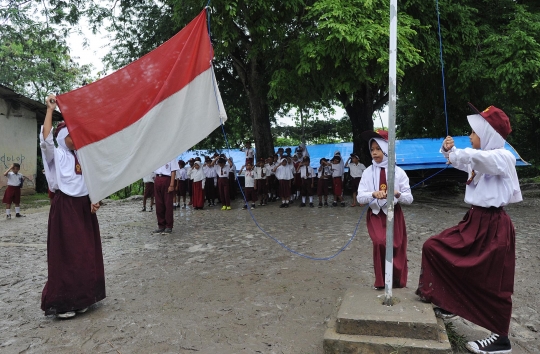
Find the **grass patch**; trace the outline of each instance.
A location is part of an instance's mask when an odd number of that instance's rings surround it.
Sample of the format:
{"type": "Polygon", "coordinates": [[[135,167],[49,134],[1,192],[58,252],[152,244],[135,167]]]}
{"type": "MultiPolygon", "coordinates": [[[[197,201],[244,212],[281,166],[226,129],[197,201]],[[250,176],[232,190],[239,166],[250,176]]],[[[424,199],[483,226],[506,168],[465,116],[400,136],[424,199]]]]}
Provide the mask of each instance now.
{"type": "Polygon", "coordinates": [[[21,196],[21,209],[38,208],[44,206],[50,205],[49,199],[47,193],[34,193],[36,194],[29,195],[25,195],[21,196]]]}
{"type": "Polygon", "coordinates": [[[462,335],[458,333],[457,332],[455,327],[453,323],[451,322],[445,322],[445,327],[449,341],[452,347],[452,349],[455,353],[459,353],[468,352],[466,348],[467,339],[462,335]]]}

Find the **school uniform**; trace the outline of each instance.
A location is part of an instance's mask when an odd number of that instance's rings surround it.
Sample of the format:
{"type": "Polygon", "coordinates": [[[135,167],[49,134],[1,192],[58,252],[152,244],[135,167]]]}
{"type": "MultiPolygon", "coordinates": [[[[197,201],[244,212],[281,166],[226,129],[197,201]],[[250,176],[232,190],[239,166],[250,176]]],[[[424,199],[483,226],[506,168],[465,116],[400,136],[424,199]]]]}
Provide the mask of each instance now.
{"type": "Polygon", "coordinates": [[[268,174],[267,168],[264,166],[265,167],[256,166],[254,169],[254,176],[257,189],[257,191],[256,191],[258,195],[263,196],[263,200],[266,199],[266,195],[268,192],[267,178],[268,174]]]}
{"type": "Polygon", "coordinates": [[[186,168],[187,180],[187,192],[188,192],[190,196],[190,200],[189,205],[192,205],[193,188],[192,184],[193,182],[192,173],[193,167],[190,166],[186,168]]]}
{"type": "Polygon", "coordinates": [[[302,184],[301,187],[301,195],[304,197],[309,196],[313,196],[313,189],[312,185],[314,180],[314,172],[312,167],[310,166],[301,166],[299,172],[302,184]]]}
{"type": "Polygon", "coordinates": [[[154,181],[155,175],[153,172],[143,177],[144,189],[144,198],[153,198],[154,196],[154,181]]]}
{"type": "Polygon", "coordinates": [[[358,163],[356,164],[352,162],[348,164],[349,172],[351,178],[352,186],[351,186],[353,191],[359,190],[358,189],[358,187],[363,173],[366,168],[362,163],[358,163]]]}
{"type": "MultiPolygon", "coordinates": [[[[201,166],[199,169],[193,168],[191,172],[192,184],[192,204],[193,208],[199,209],[203,209],[204,205],[204,190],[206,182],[206,177],[201,166]]],[[[200,162],[196,162],[200,167],[200,162]]]]}
{"type": "Polygon", "coordinates": [[[246,201],[247,202],[252,201],[250,202],[255,203],[257,200],[257,194],[255,190],[256,176],[256,175],[255,171],[251,170],[247,170],[243,171],[245,178],[245,190],[244,190],[246,201]]]}
{"type": "Polygon", "coordinates": [[[297,172],[299,167],[301,166],[301,161],[296,161],[298,162],[293,162],[293,187],[292,192],[294,195],[298,191],[300,192],[302,189],[302,180],[300,174],[300,172],[297,172]]]}
{"type": "Polygon", "coordinates": [[[249,164],[254,165],[254,149],[252,148],[245,148],[241,150],[245,153],[245,166],[247,166],[249,164]]]}
{"type": "Polygon", "coordinates": [[[319,169],[318,177],[317,190],[317,195],[320,197],[324,195],[324,196],[328,196],[328,184],[332,174],[331,168],[328,166],[321,166],[319,169]]]}
{"type": "Polygon", "coordinates": [[[174,192],[169,192],[168,190],[171,183],[171,178],[173,171],[175,174],[180,170],[176,159],[174,159],[154,171],[155,177],[154,183],[155,193],[155,201],[156,213],[158,224],[158,229],[172,229],[174,221],[173,214],[173,202],[174,192]]]}
{"type": "Polygon", "coordinates": [[[236,167],[234,163],[233,163],[229,171],[229,191],[230,199],[235,200],[236,196],[237,184],[235,170],[236,172],[236,167]]]}
{"type": "Polygon", "coordinates": [[[214,180],[217,176],[214,166],[208,164],[204,164],[202,167],[203,172],[205,175],[205,182],[204,191],[205,197],[209,204],[210,205],[214,204],[214,201],[217,196],[217,191],[214,182],[214,180]]]}
{"type": "MultiPolygon", "coordinates": [[[[363,173],[357,192],[357,201],[361,204],[369,204],[370,208],[367,213],[366,220],[369,235],[373,244],[373,258],[375,278],[374,287],[385,287],[386,240],[387,199],[374,199],[372,195],[373,191],[387,190],[387,176],[388,160],[386,155],[381,163],[374,162],[363,173]]],[[[414,199],[410,191],[409,179],[404,170],[395,165],[395,189],[402,194],[398,198],[394,196],[394,231],[393,254],[393,288],[402,288],[406,286],[408,274],[407,257],[407,236],[404,216],[400,204],[411,204],[414,199]]],[[[388,143],[381,139],[375,138],[382,150],[386,152],[388,143]]]]}
{"type": "Polygon", "coordinates": [[[24,178],[22,174],[18,173],[16,175],[13,171],[9,171],[7,175],[7,187],[4,193],[2,203],[6,204],[10,204],[15,203],[13,204],[20,205],[21,190],[24,178]]]}
{"type": "Polygon", "coordinates": [[[99,226],[96,214],[91,212],[91,204],[80,165],[77,156],[77,152],[69,150],[65,143],[65,138],[69,133],[66,127],[60,130],[57,137],[58,147],[54,145],[52,130],[44,140],[42,125],[40,136],[40,145],[48,187],[54,194],[49,213],[47,239],[47,254],[48,276],[47,281],[42,292],[41,309],[45,311],[45,315],[53,315],[83,309],[106,298],[103,260],[99,226]]]}
{"type": "Polygon", "coordinates": [[[417,293],[421,297],[448,311],[502,336],[508,335],[512,311],[512,300],[515,266],[515,231],[511,220],[504,209],[505,205],[522,201],[522,196],[515,167],[516,159],[510,152],[504,149],[504,138],[497,132],[479,115],[468,116],[469,122],[476,134],[480,136],[482,150],[453,148],[447,152],[441,151],[454,167],[468,173],[469,177],[465,192],[465,202],[471,205],[469,210],[458,224],[428,239],[423,245],[421,271],[417,293]]]}
{"type": "Polygon", "coordinates": [[[290,181],[292,178],[292,171],[288,165],[282,166],[284,165],[279,165],[275,171],[275,175],[279,183],[279,195],[281,199],[288,200],[291,194],[291,185],[290,181]]]}
{"type": "Polygon", "coordinates": [[[341,162],[337,164],[331,164],[333,192],[335,196],[341,196],[343,192],[343,176],[344,168],[341,162]]]}
{"type": "Polygon", "coordinates": [[[177,195],[180,197],[186,197],[187,191],[187,182],[188,178],[186,169],[184,168],[180,168],[177,172],[175,177],[178,182],[178,186],[177,195]]]}
{"type": "Polygon", "coordinates": [[[218,188],[220,200],[223,206],[230,207],[229,181],[229,177],[230,167],[228,163],[225,163],[223,167],[216,164],[214,167],[217,174],[218,180],[218,188]]]}

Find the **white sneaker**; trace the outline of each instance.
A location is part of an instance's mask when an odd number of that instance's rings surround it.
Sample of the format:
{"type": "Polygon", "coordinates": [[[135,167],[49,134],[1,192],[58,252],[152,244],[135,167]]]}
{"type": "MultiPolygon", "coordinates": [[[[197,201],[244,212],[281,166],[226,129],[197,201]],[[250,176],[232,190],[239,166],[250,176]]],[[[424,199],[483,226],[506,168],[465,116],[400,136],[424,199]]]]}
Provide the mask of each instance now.
{"type": "Polygon", "coordinates": [[[82,309],[76,310],[76,313],[81,314],[87,312],[87,310],[90,308],[88,307],[82,309]]]}
{"type": "Polygon", "coordinates": [[[56,315],[58,318],[63,319],[67,319],[75,317],[76,313],[72,311],[68,311],[70,312],[61,313],[56,315]]]}

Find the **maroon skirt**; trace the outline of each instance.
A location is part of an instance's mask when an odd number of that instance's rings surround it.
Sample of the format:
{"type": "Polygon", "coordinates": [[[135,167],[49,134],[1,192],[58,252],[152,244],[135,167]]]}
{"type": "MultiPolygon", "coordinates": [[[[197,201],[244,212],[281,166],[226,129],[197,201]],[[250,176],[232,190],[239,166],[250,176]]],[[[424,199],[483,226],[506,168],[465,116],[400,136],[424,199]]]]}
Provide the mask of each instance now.
{"type": "MultiPolygon", "coordinates": [[[[374,215],[370,207],[367,214],[367,226],[369,235],[373,243],[373,256],[375,279],[374,287],[385,287],[386,242],[386,223],[387,215],[381,211],[374,215]]],[[[400,205],[396,204],[394,208],[394,229],[393,252],[393,288],[402,288],[406,286],[408,273],[407,260],[407,235],[405,222],[403,213],[400,205]]]]}
{"type": "Polygon", "coordinates": [[[334,195],[338,196],[342,195],[342,178],[340,177],[333,177],[333,191],[334,195]]]}
{"type": "Polygon", "coordinates": [[[510,218],[502,208],[487,208],[472,206],[458,225],[448,229],[439,234],[428,239],[423,245],[421,271],[417,294],[436,305],[495,333],[504,336],[508,335],[511,316],[515,266],[515,231],[510,218]]]}
{"type": "Polygon", "coordinates": [[[21,187],[17,186],[10,186],[8,185],[4,193],[2,203],[6,204],[10,204],[12,203],[16,204],[20,204],[21,191],[21,187]]]}
{"type": "Polygon", "coordinates": [[[289,180],[279,180],[279,195],[281,199],[288,199],[291,195],[291,181],[289,180]]]}
{"type": "Polygon", "coordinates": [[[197,181],[199,182],[192,182],[192,203],[193,207],[200,208],[204,207],[204,193],[202,185],[202,181],[197,181]]]}
{"type": "Polygon", "coordinates": [[[98,221],[96,215],[91,213],[91,206],[89,196],[79,197],[71,197],[57,189],[51,205],[48,224],[47,247],[48,278],[42,293],[41,309],[45,311],[45,315],[52,315],[85,308],[105,298],[105,280],[101,241],[98,221]]]}

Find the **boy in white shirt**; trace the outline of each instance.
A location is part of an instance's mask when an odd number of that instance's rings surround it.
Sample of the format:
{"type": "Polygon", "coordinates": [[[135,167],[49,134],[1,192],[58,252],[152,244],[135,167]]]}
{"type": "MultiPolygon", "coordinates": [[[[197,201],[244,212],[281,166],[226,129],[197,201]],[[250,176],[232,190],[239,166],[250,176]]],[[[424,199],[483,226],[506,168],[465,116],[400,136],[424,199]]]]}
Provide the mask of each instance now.
{"type": "Polygon", "coordinates": [[[244,194],[246,203],[242,209],[247,210],[249,201],[252,202],[251,206],[253,210],[255,208],[255,204],[257,200],[257,195],[256,191],[257,187],[255,183],[256,179],[255,180],[256,174],[254,170],[253,172],[253,167],[249,162],[246,166],[242,166],[239,172],[240,176],[243,172],[245,167],[245,185],[244,194]]]}
{"type": "Polygon", "coordinates": [[[345,165],[345,167],[349,167],[349,174],[351,178],[351,186],[353,195],[351,207],[356,207],[356,200],[358,187],[363,173],[366,168],[362,163],[360,163],[358,155],[353,153],[350,156],[345,165]]]}
{"type": "Polygon", "coordinates": [[[300,207],[306,207],[306,196],[309,196],[309,205],[312,209],[314,207],[313,200],[314,177],[314,173],[313,169],[310,165],[310,158],[306,156],[303,159],[302,164],[298,167],[297,171],[300,175],[301,182],[302,182],[301,186],[302,202],[300,207]]]}
{"type": "Polygon", "coordinates": [[[11,219],[11,204],[14,203],[15,205],[16,217],[24,217],[24,215],[20,214],[20,201],[22,184],[25,177],[19,173],[20,169],[20,164],[14,162],[9,169],[4,172],[4,176],[6,176],[8,180],[6,189],[4,193],[3,199],[3,203],[6,204],[6,219],[11,219]]]}

